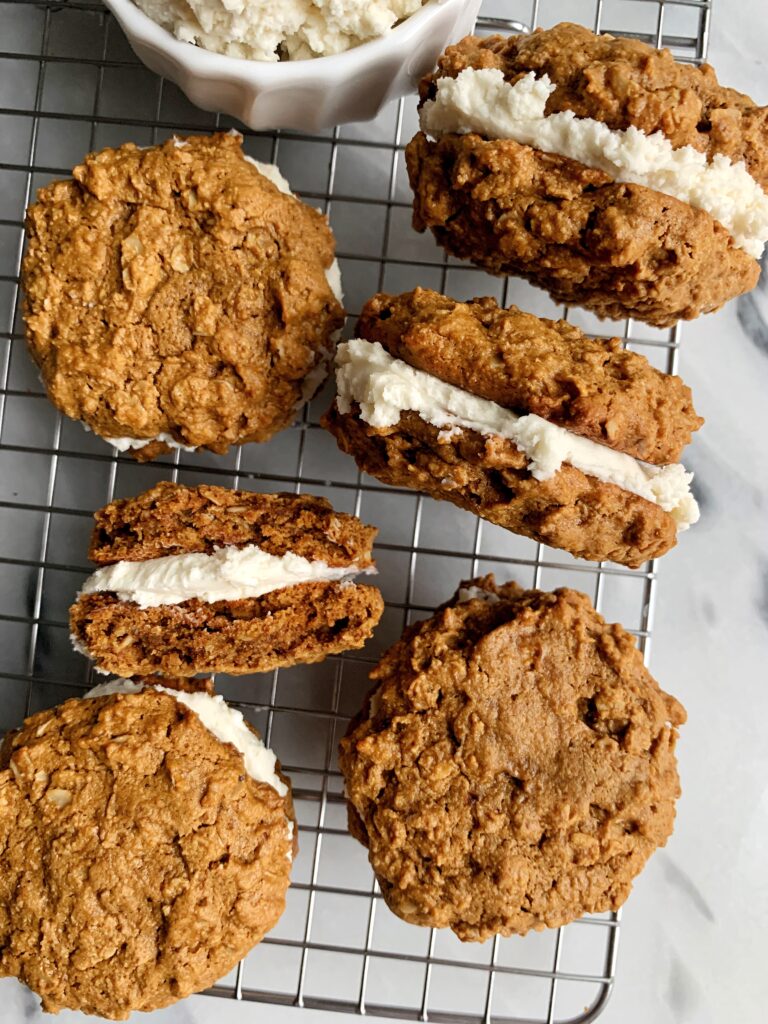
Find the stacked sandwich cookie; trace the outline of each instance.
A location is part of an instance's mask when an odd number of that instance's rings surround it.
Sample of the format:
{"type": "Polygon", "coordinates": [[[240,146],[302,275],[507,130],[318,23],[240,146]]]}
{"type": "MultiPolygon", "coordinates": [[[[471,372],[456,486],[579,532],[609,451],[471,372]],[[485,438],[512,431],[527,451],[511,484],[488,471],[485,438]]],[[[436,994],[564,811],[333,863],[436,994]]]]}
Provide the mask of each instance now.
{"type": "Polygon", "coordinates": [[[759,274],[759,261],[768,233],[768,107],[759,107],[748,97],[719,84],[712,68],[685,65],[639,41],[594,34],[579,25],[564,24],[526,36],[467,38],[448,50],[420,85],[422,130],[410,143],[405,153],[414,199],[414,228],[430,228],[445,249],[496,274],[517,274],[548,290],[556,301],[585,306],[604,317],[636,317],[660,327],[718,309],[725,301],[754,287],[759,274]]]}
{"type": "Polygon", "coordinates": [[[131,143],[88,155],[70,179],[45,186],[27,212],[28,249],[23,268],[27,340],[52,403],[118,449],[144,462],[172,449],[226,451],[230,445],[264,441],[289,424],[322,383],[344,315],[334,239],[325,217],[293,196],[276,167],[257,163],[243,154],[241,135],[223,133],[172,140],[144,150],[131,143]]]}
{"type": "Polygon", "coordinates": [[[698,520],[698,507],[690,491],[691,477],[679,463],[680,453],[702,421],[693,410],[690,391],[678,377],[660,373],[641,355],[621,349],[619,342],[594,340],[569,323],[541,319],[512,307],[503,310],[489,297],[462,303],[422,288],[399,296],[377,295],[366,304],[357,327],[358,337],[339,346],[337,357],[337,399],[323,422],[362,469],[390,485],[411,487],[453,503],[506,528],[584,558],[614,561],[634,568],[674,547],[679,532],[698,520]]]}
{"type": "Polygon", "coordinates": [[[116,501],[97,512],[89,557],[101,567],[86,581],[69,616],[74,646],[94,660],[97,670],[129,676],[154,674],[188,676],[208,672],[241,674],[266,671],[281,666],[319,661],[331,654],[363,646],[382,614],[383,602],[378,589],[352,582],[356,574],[376,572],[370,551],[376,531],[353,516],[335,512],[325,499],[303,495],[251,493],[204,485],[194,488],[163,482],[138,497],[116,501]]]}
{"type": "Polygon", "coordinates": [[[276,923],[283,911],[296,844],[291,788],[273,754],[238,713],[207,689],[186,693],[175,680],[133,682],[121,679],[32,717],[7,736],[0,750],[0,975],[16,975],[40,995],[44,1010],[74,1009],[112,1019],[126,1019],[133,1010],[151,1011],[207,987],[229,971],[276,923]]]}
{"type": "Polygon", "coordinates": [[[513,583],[497,587],[492,577],[469,581],[429,619],[408,628],[370,674],[374,687],[340,745],[340,766],[345,779],[350,831],[365,845],[385,901],[395,914],[414,924],[450,928],[464,941],[558,926],[584,914],[617,909],[629,894],[632,882],[656,847],[664,845],[672,830],[679,783],[673,747],[686,712],[674,698],[663,692],[644,666],[633,638],[619,626],[607,624],[584,596],[566,588],[550,593],[523,590],[513,583]]]}

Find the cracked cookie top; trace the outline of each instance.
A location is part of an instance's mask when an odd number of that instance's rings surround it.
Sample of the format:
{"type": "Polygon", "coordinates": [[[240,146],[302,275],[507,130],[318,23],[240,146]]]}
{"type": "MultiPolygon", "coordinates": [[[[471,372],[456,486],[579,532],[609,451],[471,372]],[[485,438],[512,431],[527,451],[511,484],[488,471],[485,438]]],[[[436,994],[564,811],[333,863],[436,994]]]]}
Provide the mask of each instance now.
{"type": "Polygon", "coordinates": [[[0,974],[17,976],[41,996],[45,1011],[71,1008],[113,1019],[125,1019],[131,1010],[153,1010],[204,988],[227,972],[277,921],[283,910],[291,863],[291,797],[248,775],[241,752],[217,739],[194,712],[165,692],[147,691],[72,701],[30,717],[17,732],[8,735],[0,752],[0,974]]]}
{"type": "Polygon", "coordinates": [[[490,296],[461,302],[425,288],[400,295],[377,294],[364,305],[357,330],[358,337],[381,343],[391,355],[450,384],[497,403],[519,414],[533,413],[578,434],[653,464],[677,462],[692,433],[704,423],[693,408],[691,392],[679,377],[659,372],[642,354],[622,349],[619,339],[602,340],[589,337],[576,326],[565,321],[540,318],[515,307],[503,308],[490,296]]]}
{"type": "Polygon", "coordinates": [[[551,593],[524,591],[513,583],[496,587],[492,576],[464,583],[454,599],[425,621],[408,628],[371,674],[376,687],[340,745],[340,765],[345,778],[351,830],[366,846],[385,899],[394,912],[412,923],[452,928],[463,941],[559,925],[581,915],[619,907],[649,855],[671,835],[679,785],[674,752],[676,728],[686,720],[683,706],[661,690],[648,672],[632,637],[620,626],[607,624],[582,594],[564,588],[551,593]]]}
{"type": "Polygon", "coordinates": [[[315,391],[344,313],[326,276],[334,261],[334,240],[325,217],[273,183],[243,156],[240,135],[224,134],[170,140],[145,150],[131,143],[88,155],[70,179],[45,186],[27,213],[28,248],[23,269],[28,344],[54,405],[105,438],[148,459],[174,446],[225,451],[230,444],[265,440],[291,422],[297,410],[315,391]]]}
{"type": "Polygon", "coordinates": [[[93,514],[95,523],[88,557],[100,566],[123,560],[136,561],[193,552],[211,553],[222,546],[256,545],[271,554],[281,556],[289,552],[337,566],[355,563],[366,569],[373,565],[371,550],[377,530],[350,514],[337,512],[326,498],[306,494],[249,492],[205,484],[194,487],[163,480],[150,489],[132,498],[117,499],[93,514]]]}

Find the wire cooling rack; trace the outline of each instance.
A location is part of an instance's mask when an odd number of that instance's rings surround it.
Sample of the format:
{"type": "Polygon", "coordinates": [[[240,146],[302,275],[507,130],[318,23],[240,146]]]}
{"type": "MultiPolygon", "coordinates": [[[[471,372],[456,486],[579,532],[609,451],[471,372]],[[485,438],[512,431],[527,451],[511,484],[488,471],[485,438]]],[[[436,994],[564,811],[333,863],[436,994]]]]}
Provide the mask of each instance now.
{"type": "MultiPolygon", "coordinates": [[[[419,1020],[457,1023],[592,1021],[605,1006],[614,980],[619,928],[618,915],[594,915],[562,929],[465,946],[451,934],[408,926],[388,912],[376,888],[363,849],[346,832],[342,785],[336,762],[337,742],[366,691],[368,668],[409,622],[424,616],[450,595],[460,579],[484,572],[546,589],[565,584],[587,592],[605,616],[630,628],[648,657],[657,577],[653,562],[640,571],[584,562],[510,534],[454,508],[362,477],[317,423],[331,399],[328,387],[305,411],[302,421],[264,445],[248,445],[224,456],[184,453],[141,467],[54,412],[23,346],[18,279],[24,208],[41,185],[68,172],[90,150],[131,140],[147,146],[173,133],[229,127],[232,122],[192,107],[178,90],[139,65],[114,22],[97,3],[0,2],[0,653],[0,732],[17,725],[25,715],[81,692],[90,681],[88,664],[69,647],[66,611],[85,573],[91,512],[116,496],[135,494],[165,477],[191,483],[206,481],[258,490],[304,490],[329,497],[336,507],[379,525],[378,580],[388,604],[381,626],[364,652],[261,676],[218,680],[218,687],[259,727],[293,779],[301,841],[285,916],[260,946],[211,992],[217,996],[419,1020]]],[[[392,104],[372,124],[343,127],[319,136],[246,132],[246,150],[259,159],[277,162],[297,192],[328,213],[336,234],[348,308],[354,316],[371,293],[427,285],[460,298],[488,294],[543,315],[564,315],[541,293],[520,281],[501,282],[451,258],[410,228],[410,197],[401,149],[417,128],[414,99],[392,104]]],[[[481,30],[522,31],[568,19],[672,48],[678,58],[699,63],[707,53],[710,0],[487,0],[481,30]]],[[[674,373],[681,334],[627,322],[615,330],[660,368],[674,373]]],[[[606,335],[606,325],[575,309],[570,318],[592,333],[606,335]]]]}

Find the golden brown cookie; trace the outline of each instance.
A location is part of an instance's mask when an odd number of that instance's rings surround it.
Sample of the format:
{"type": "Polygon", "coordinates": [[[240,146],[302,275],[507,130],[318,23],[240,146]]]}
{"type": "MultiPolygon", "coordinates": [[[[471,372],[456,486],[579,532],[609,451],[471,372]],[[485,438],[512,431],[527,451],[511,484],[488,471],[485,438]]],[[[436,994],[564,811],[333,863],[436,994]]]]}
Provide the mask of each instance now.
{"type": "Polygon", "coordinates": [[[206,988],[230,970],[275,925],[284,909],[294,847],[294,817],[289,787],[268,751],[262,781],[238,748],[215,737],[196,712],[169,693],[149,689],[67,702],[32,717],[6,739],[0,754],[0,975],[15,975],[41,996],[44,1010],[74,1009],[112,1019],[126,1019],[132,1010],[150,1011],[206,988]]]}
{"type": "Polygon", "coordinates": [[[359,406],[342,415],[335,404],[323,418],[323,425],[333,433],[341,450],[352,456],[360,469],[390,486],[416,489],[438,500],[446,500],[501,527],[588,560],[607,560],[634,568],[669,551],[677,543],[677,529],[671,515],[650,502],[615,485],[602,482],[566,465],[550,481],[537,481],[527,469],[527,459],[512,442],[463,430],[449,437],[413,413],[405,413],[392,428],[374,428],[360,419],[359,406]]]}
{"type": "Polygon", "coordinates": [[[461,302],[428,289],[418,288],[402,295],[377,294],[364,305],[357,328],[357,336],[381,343],[391,355],[448,383],[513,410],[531,412],[587,438],[651,463],[662,464],[676,461],[704,421],[693,410],[691,390],[679,377],[660,372],[641,354],[622,348],[619,338],[604,340],[591,338],[569,321],[541,318],[512,306],[502,307],[490,296],[461,302]]]}
{"type": "Polygon", "coordinates": [[[370,675],[375,685],[340,745],[340,766],[345,779],[351,832],[364,844],[388,907],[411,924],[451,928],[464,941],[561,925],[582,915],[619,908],[647,859],[671,834],[680,787],[673,748],[686,711],[651,678],[632,637],[619,626],[607,624],[583,595],[564,588],[551,593],[524,591],[512,583],[497,587],[492,577],[465,582],[454,598],[427,620],[410,626],[370,675]]]}
{"type": "MultiPolygon", "coordinates": [[[[641,183],[614,179],[609,173],[554,151],[548,152],[505,138],[486,138],[482,133],[427,135],[420,131],[407,147],[406,158],[414,199],[414,228],[423,232],[428,226],[450,254],[471,260],[493,274],[516,274],[547,290],[556,302],[586,306],[601,316],[638,318],[662,328],[719,308],[725,301],[755,286],[760,264],[711,213],[641,183]]],[[[749,97],[720,85],[712,68],[677,64],[668,50],[659,51],[638,40],[599,36],[580,26],[567,23],[526,36],[466,38],[440,57],[437,71],[425,77],[420,86],[421,106],[434,98],[440,81],[472,70],[495,71],[512,86],[529,74],[549,77],[554,89],[546,103],[545,116],[569,111],[619,132],[632,127],[647,135],[660,132],[676,149],[688,146],[712,159],[742,161],[758,186],[768,187],[768,107],[757,106],[749,97]]]]}
{"type": "Polygon", "coordinates": [[[677,377],[659,373],[642,355],[622,350],[617,339],[601,341],[564,322],[544,320],[484,297],[464,303],[418,288],[401,296],[377,295],[365,305],[357,329],[358,338],[340,346],[337,357],[337,401],[321,421],[363,471],[390,485],[412,488],[453,503],[496,524],[581,558],[613,561],[635,568],[675,546],[677,533],[698,519],[698,508],[688,489],[690,478],[679,465],[680,452],[703,422],[693,408],[690,389],[677,377]],[[522,438],[516,431],[529,423],[522,438]]]}
{"type": "Polygon", "coordinates": [[[354,575],[375,571],[370,551],[376,531],[351,515],[335,512],[327,500],[307,495],[252,493],[205,485],[193,487],[164,482],[135,498],[116,501],[96,513],[89,557],[100,567],[86,582],[69,614],[74,646],[95,660],[98,670],[123,675],[160,675],[189,676],[204,672],[251,673],[299,663],[317,662],[332,654],[364,646],[383,612],[383,601],[377,588],[352,583],[354,575]]]}
{"type": "Polygon", "coordinates": [[[219,134],[170,140],[146,150],[130,144],[88,155],[69,179],[42,188],[27,214],[28,249],[23,266],[27,339],[51,400],[63,412],[142,461],[168,451],[170,446],[226,451],[230,445],[265,440],[292,422],[298,410],[319,387],[344,312],[333,290],[334,241],[325,217],[276,185],[243,156],[239,134],[219,134]]]}
{"type": "Polygon", "coordinates": [[[768,107],[758,107],[750,97],[719,83],[714,69],[707,63],[698,66],[677,62],[668,49],[658,50],[637,39],[598,34],[574,23],[560,23],[552,28],[515,36],[466,37],[439,58],[437,71],[423,78],[418,89],[422,100],[430,97],[435,81],[442,76],[457,77],[464,68],[497,68],[511,82],[532,71],[538,76],[547,74],[557,87],[547,103],[547,114],[570,110],[578,117],[596,118],[612,129],[624,129],[633,125],[648,135],[660,130],[677,148],[689,145],[711,157],[719,153],[735,161],[745,160],[751,174],[763,185],[768,185],[768,107]]]}

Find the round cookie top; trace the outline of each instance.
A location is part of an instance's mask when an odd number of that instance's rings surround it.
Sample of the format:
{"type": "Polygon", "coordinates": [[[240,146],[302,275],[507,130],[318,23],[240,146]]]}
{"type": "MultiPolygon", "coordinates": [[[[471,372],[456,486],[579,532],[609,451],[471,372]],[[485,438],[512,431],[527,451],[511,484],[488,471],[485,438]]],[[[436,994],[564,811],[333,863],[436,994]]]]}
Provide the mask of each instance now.
{"type": "Polygon", "coordinates": [[[571,322],[541,318],[512,306],[500,307],[492,296],[460,301],[419,286],[411,292],[398,295],[378,293],[364,304],[357,327],[357,337],[380,343],[394,357],[441,380],[521,414],[532,413],[597,442],[657,465],[676,461],[704,421],[695,413],[690,390],[679,377],[659,371],[641,354],[623,349],[618,338],[606,340],[589,337],[571,322]]]}
{"type": "Polygon", "coordinates": [[[28,344],[54,405],[107,439],[116,439],[144,460],[169,449],[165,442],[223,452],[230,444],[265,440],[291,422],[299,408],[319,386],[335,332],[343,323],[343,311],[326,276],[334,261],[334,239],[324,216],[276,186],[243,156],[240,135],[222,134],[171,140],[147,150],[131,144],[90,154],[67,181],[57,181],[40,190],[27,215],[28,248],[23,269],[28,344]]]}
{"type": "Polygon", "coordinates": [[[469,582],[431,618],[408,628],[370,676],[378,684],[340,745],[340,765],[345,778],[351,831],[366,845],[385,900],[395,913],[414,924],[452,928],[462,941],[559,925],[585,914],[619,907],[648,856],[670,836],[679,784],[674,753],[676,727],[686,719],[683,707],[660,689],[646,669],[632,637],[618,625],[607,625],[585,596],[564,588],[551,593],[524,591],[512,583],[497,588],[492,576],[469,582]]]}
{"type": "Polygon", "coordinates": [[[0,753],[0,975],[15,975],[40,994],[45,1011],[73,1008],[112,1019],[124,1019],[131,1010],[153,1010],[204,988],[226,973],[277,921],[284,908],[291,864],[291,798],[248,775],[240,751],[216,738],[193,712],[168,694],[149,688],[140,692],[70,701],[29,718],[18,731],[7,736],[0,753]]]}
{"type": "Polygon", "coordinates": [[[332,566],[359,565],[361,569],[373,567],[372,546],[378,529],[364,524],[354,515],[336,511],[327,499],[313,495],[282,492],[275,494],[237,490],[206,484],[193,487],[169,481],[162,481],[135,497],[116,499],[94,513],[94,528],[89,549],[89,559],[99,565],[108,565],[121,560],[137,561],[193,552],[212,553],[221,547],[254,545],[271,554],[281,556],[290,552],[312,560],[321,560],[332,566]]]}

